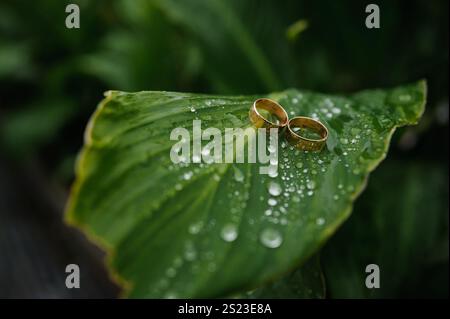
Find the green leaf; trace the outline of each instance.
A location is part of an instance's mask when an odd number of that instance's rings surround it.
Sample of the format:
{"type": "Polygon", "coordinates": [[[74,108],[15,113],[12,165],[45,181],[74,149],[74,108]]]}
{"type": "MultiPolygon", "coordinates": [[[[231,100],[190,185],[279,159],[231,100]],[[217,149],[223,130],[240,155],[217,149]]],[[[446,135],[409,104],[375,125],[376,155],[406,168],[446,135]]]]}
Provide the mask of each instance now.
{"type": "Polygon", "coordinates": [[[354,213],[322,251],[322,260],[327,280],[327,287],[330,297],[337,298],[394,298],[407,296],[416,298],[443,297],[448,294],[448,267],[432,287],[430,282],[437,273],[433,270],[448,263],[448,205],[441,199],[448,198],[448,170],[425,163],[420,163],[403,160],[401,162],[388,160],[371,178],[368,188],[355,205],[354,213]],[[365,285],[366,265],[376,263],[380,269],[380,289],[367,289],[365,285]],[[441,290],[441,296],[434,295],[441,290]]]}
{"type": "Polygon", "coordinates": [[[85,144],[78,161],[76,171],[77,176],[67,208],[67,220],[83,229],[109,252],[109,262],[114,275],[124,283],[128,295],[132,297],[218,297],[255,288],[296,268],[310,257],[350,214],[353,201],[363,189],[368,174],[386,155],[389,139],[397,126],[417,123],[424,109],[425,95],[425,81],[393,89],[364,91],[348,97],[321,94],[293,89],[268,95],[282,104],[291,116],[298,114],[319,118],[329,129],[328,147],[318,154],[296,151],[280,138],[278,177],[259,174],[259,164],[202,164],[176,165],[171,162],[169,153],[174,142],[169,140],[170,131],[176,127],[192,128],[193,119],[202,119],[202,128],[250,127],[248,111],[256,96],[214,96],[167,92],[109,92],[93,116],[86,131],[85,144]],[[277,196],[268,194],[268,186],[277,183],[283,192],[277,196]],[[235,231],[237,236],[234,241],[225,241],[222,234],[235,231]]]}

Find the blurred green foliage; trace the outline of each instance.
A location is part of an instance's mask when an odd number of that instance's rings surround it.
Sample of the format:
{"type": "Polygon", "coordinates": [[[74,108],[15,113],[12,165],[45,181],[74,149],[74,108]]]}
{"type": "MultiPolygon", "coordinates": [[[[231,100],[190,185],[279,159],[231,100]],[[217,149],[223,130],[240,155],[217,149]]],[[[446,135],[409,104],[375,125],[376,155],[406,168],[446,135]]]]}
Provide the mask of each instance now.
{"type": "Polygon", "coordinates": [[[370,182],[367,190],[356,203],[355,212],[327,245],[323,251],[322,260],[328,284],[327,288],[330,296],[336,298],[352,298],[409,297],[413,298],[434,297],[445,297],[448,293],[448,288],[443,283],[448,283],[448,207],[443,199],[448,197],[448,175],[438,167],[409,161],[397,161],[391,160],[382,165],[376,172],[370,182]],[[363,271],[367,264],[375,263],[380,267],[381,275],[380,289],[367,289],[364,283],[367,274],[363,271]]]}
{"type": "Polygon", "coordinates": [[[365,29],[365,3],[323,1],[205,1],[201,0],[179,1],[138,0],[134,1],[77,1],[81,10],[81,29],[65,29],[65,2],[50,0],[36,2],[20,1],[2,1],[0,5],[0,73],[2,105],[2,140],[14,153],[27,154],[39,151],[40,147],[65,141],[55,141],[56,132],[71,136],[75,149],[80,145],[79,134],[86,119],[91,113],[103,90],[114,89],[131,91],[146,90],[164,90],[239,94],[250,93],[265,93],[290,87],[296,87],[335,92],[349,92],[369,87],[392,86],[426,77],[430,85],[431,106],[448,96],[448,79],[445,71],[448,65],[447,1],[407,1],[399,2],[379,1],[381,12],[381,30],[365,29]],[[73,127],[65,130],[72,124],[78,128],[75,135],[73,127]],[[51,106],[60,104],[58,111],[51,106]]]}
{"type": "MultiPolygon", "coordinates": [[[[39,1],[8,0],[0,2],[0,153],[21,162],[40,161],[48,174],[67,187],[73,177],[72,164],[81,144],[85,125],[105,89],[132,90],[162,90],[235,94],[262,93],[294,87],[330,92],[346,93],[371,87],[387,87],[426,78],[429,85],[429,96],[426,114],[418,127],[404,130],[396,136],[389,155],[389,160],[417,162],[418,170],[436,169],[448,179],[448,35],[448,1],[376,1],[381,10],[381,29],[368,29],[364,25],[366,15],[364,2],[323,0],[319,1],[196,0],[74,1],[43,0],[39,1]],[[65,29],[65,5],[76,2],[81,8],[81,29],[65,29]]],[[[448,214],[448,186],[439,184],[444,191],[436,200],[443,204],[423,207],[423,214],[439,216],[448,214]]],[[[403,192],[399,187],[389,190],[401,198],[403,192]]],[[[429,176],[414,177],[429,181],[429,176]]],[[[448,220],[445,224],[448,244],[448,220]]],[[[396,290],[389,297],[401,293],[396,290]]]]}

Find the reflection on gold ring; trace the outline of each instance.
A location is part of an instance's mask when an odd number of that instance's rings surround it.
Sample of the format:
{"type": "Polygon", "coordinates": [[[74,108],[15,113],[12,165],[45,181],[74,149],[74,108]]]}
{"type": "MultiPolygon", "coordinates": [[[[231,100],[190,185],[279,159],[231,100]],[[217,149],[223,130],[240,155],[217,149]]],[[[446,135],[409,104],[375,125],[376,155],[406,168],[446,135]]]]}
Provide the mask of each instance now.
{"type": "Polygon", "coordinates": [[[324,146],[328,137],[328,129],[320,122],[311,118],[307,117],[295,117],[290,120],[287,126],[287,132],[286,132],[288,141],[297,148],[302,150],[309,151],[320,151],[324,146]],[[301,129],[305,128],[309,129],[318,134],[321,138],[315,139],[309,138],[302,136],[294,131],[294,128],[299,128],[301,129]]]}
{"type": "Polygon", "coordinates": [[[276,102],[270,99],[265,98],[261,98],[256,100],[251,107],[249,113],[250,120],[256,128],[268,128],[266,129],[275,128],[283,128],[287,125],[288,121],[288,116],[286,112],[282,106],[276,102]],[[261,115],[258,109],[262,109],[267,111],[276,117],[278,122],[274,122],[268,119],[261,115]]]}

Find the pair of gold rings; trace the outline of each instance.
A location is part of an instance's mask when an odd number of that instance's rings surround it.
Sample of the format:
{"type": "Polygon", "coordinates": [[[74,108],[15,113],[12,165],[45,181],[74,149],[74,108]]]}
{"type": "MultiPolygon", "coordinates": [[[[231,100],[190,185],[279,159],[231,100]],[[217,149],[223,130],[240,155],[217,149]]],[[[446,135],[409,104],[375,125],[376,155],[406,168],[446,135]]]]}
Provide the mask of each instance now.
{"type": "Polygon", "coordinates": [[[256,100],[251,107],[249,113],[250,120],[256,128],[277,128],[282,130],[286,127],[287,140],[297,148],[306,151],[320,151],[324,146],[328,137],[328,129],[320,122],[312,118],[300,116],[295,117],[289,120],[288,115],[284,108],[280,104],[270,99],[262,98],[256,100]],[[299,133],[304,129],[308,129],[317,134],[320,138],[314,138],[303,136],[299,133]],[[263,117],[259,110],[265,110],[272,118],[263,117]]]}

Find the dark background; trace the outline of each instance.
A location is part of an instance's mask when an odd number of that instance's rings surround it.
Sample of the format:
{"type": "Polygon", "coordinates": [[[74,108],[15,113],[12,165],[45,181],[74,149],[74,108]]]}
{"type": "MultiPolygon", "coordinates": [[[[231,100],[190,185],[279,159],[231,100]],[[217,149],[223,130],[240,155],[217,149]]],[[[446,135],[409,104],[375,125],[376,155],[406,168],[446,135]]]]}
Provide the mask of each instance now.
{"type": "Polygon", "coordinates": [[[73,164],[81,145],[85,126],[105,90],[162,90],[230,94],[265,93],[292,87],[344,94],[367,88],[395,86],[425,78],[429,86],[427,109],[419,125],[399,130],[393,139],[388,158],[371,177],[368,188],[357,202],[352,216],[325,248],[322,262],[330,297],[448,297],[448,1],[258,1],[254,0],[115,1],[9,1],[1,0],[0,5],[0,298],[116,297],[119,291],[108,279],[102,263],[102,253],[77,232],[62,223],[63,208],[73,177],[73,164]],[[351,271],[375,258],[386,270],[386,289],[369,293],[357,287],[364,273],[354,277],[351,271]],[[80,264],[82,289],[65,289],[65,266],[70,263],[80,264]],[[65,6],[70,3],[80,4],[81,29],[65,28],[65,6]],[[381,29],[367,29],[365,8],[370,2],[380,5],[381,29]],[[295,24],[308,26],[302,32],[295,32],[295,24]]]}

